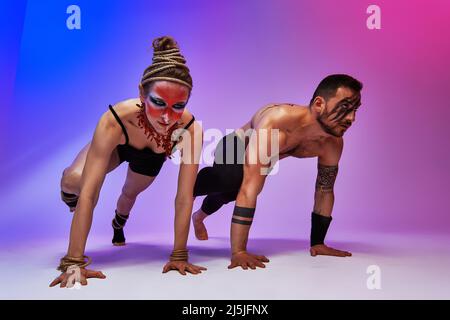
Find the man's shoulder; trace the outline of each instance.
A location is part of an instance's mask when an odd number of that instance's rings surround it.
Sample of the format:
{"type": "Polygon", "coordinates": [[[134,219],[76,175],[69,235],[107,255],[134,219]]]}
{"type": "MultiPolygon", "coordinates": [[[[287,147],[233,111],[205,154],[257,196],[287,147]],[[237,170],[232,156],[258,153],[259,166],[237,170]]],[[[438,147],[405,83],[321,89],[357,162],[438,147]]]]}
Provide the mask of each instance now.
{"type": "Polygon", "coordinates": [[[259,123],[261,127],[267,127],[281,129],[288,129],[293,125],[297,125],[303,116],[304,111],[302,107],[291,104],[272,104],[264,107],[260,112],[259,123]]]}

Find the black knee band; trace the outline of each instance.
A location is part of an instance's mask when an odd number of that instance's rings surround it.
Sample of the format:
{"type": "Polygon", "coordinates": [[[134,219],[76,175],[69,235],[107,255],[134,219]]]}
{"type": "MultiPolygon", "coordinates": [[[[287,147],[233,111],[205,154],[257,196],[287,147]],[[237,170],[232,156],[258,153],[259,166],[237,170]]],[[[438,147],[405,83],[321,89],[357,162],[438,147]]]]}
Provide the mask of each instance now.
{"type": "Polygon", "coordinates": [[[129,216],[120,215],[116,209],[115,213],[115,217],[112,221],[112,225],[114,229],[123,229],[127,221],[128,217],[129,216]]]}
{"type": "Polygon", "coordinates": [[[327,233],[330,224],[332,220],[332,217],[326,217],[318,214],[314,212],[312,212],[311,217],[311,228],[310,243],[311,247],[315,245],[322,244],[324,244],[325,237],[327,233]]]}
{"type": "Polygon", "coordinates": [[[255,208],[251,208],[235,206],[233,213],[232,223],[238,223],[236,224],[246,225],[250,226],[252,224],[252,220],[245,220],[237,219],[234,217],[238,217],[249,218],[253,219],[255,211],[255,208]]]}
{"type": "Polygon", "coordinates": [[[78,196],[74,194],[64,193],[66,192],[61,191],[61,198],[64,203],[70,208],[75,208],[77,205],[78,200],[78,196]]]}
{"type": "Polygon", "coordinates": [[[112,225],[114,233],[113,237],[112,242],[115,245],[124,245],[126,240],[125,238],[123,229],[125,225],[128,218],[128,216],[120,215],[116,209],[114,218],[112,221],[112,225]]]}

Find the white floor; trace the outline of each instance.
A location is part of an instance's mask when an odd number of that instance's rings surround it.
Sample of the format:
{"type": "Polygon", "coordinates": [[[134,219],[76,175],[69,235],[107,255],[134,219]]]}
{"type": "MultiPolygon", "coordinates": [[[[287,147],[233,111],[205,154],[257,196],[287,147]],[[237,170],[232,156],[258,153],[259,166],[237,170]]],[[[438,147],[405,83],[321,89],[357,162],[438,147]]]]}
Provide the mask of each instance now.
{"type": "Polygon", "coordinates": [[[191,261],[207,267],[209,271],[197,276],[189,275],[184,277],[175,272],[161,274],[162,268],[171,249],[171,238],[162,236],[146,237],[122,247],[114,247],[109,244],[110,238],[90,240],[88,253],[94,260],[92,268],[103,271],[107,276],[106,280],[91,279],[88,286],[77,289],[48,288],[48,284],[59,273],[54,269],[64,252],[65,239],[44,243],[28,243],[0,248],[0,299],[7,299],[296,299],[450,299],[450,236],[386,235],[354,236],[358,241],[333,241],[334,246],[351,251],[355,254],[351,258],[309,257],[306,240],[286,239],[254,239],[250,244],[250,248],[267,255],[271,260],[266,269],[244,271],[240,269],[228,270],[229,243],[227,238],[213,238],[205,242],[190,241],[191,261]],[[371,264],[379,267],[381,289],[368,289],[367,280],[370,276],[366,270],[371,264]]]}

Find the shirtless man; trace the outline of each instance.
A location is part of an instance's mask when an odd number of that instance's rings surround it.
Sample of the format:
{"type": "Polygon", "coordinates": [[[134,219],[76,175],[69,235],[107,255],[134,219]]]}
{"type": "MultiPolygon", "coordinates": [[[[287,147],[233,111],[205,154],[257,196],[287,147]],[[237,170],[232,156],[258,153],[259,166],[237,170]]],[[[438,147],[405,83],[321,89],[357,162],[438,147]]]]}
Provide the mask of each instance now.
{"type": "Polygon", "coordinates": [[[355,115],[361,103],[361,95],[362,83],[348,75],[337,74],[328,76],[321,81],[314,93],[308,107],[291,104],[272,104],[264,107],[256,112],[250,121],[238,130],[223,138],[216,149],[214,165],[202,169],[198,174],[193,196],[206,195],[201,208],[192,216],[196,237],[201,240],[209,239],[203,220],[227,203],[236,200],[231,226],[231,245],[232,253],[230,269],[239,266],[244,269],[260,267],[265,268],[265,263],[270,261],[264,256],[247,253],[247,241],[256,206],[258,194],[262,191],[267,175],[262,173],[269,167],[259,156],[264,153],[273,158],[282,159],[290,156],[298,158],[318,157],[318,172],[315,187],[314,206],[311,219],[310,252],[311,256],[324,255],[343,257],[351,256],[351,253],[328,247],[324,242],[327,231],[332,219],[334,196],[333,188],[338,171],[338,165],[343,149],[343,136],[355,120],[355,115]],[[266,147],[260,144],[259,149],[264,148],[262,154],[258,148],[249,148],[249,141],[255,138],[260,139],[261,131],[278,129],[278,136],[276,142],[269,139],[266,147]],[[279,153],[271,155],[273,141],[279,144],[279,153]],[[228,153],[235,155],[230,163],[228,153]],[[256,161],[248,161],[252,156],[256,161]],[[239,149],[243,150],[239,156],[239,149]],[[251,132],[250,138],[246,135],[251,132]]]}

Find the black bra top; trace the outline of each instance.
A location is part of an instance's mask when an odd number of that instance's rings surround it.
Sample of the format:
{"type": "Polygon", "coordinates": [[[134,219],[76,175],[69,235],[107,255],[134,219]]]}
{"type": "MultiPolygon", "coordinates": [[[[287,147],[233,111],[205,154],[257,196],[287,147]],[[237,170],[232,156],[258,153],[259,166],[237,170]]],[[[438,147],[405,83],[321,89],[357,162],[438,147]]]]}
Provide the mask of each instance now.
{"type": "MultiPolygon", "coordinates": [[[[109,105],[109,108],[115,118],[121,127],[123,132],[125,136],[125,145],[123,146],[127,146],[129,148],[134,149],[135,152],[143,153],[147,153],[164,156],[165,158],[165,152],[159,153],[154,152],[153,150],[147,147],[143,149],[138,149],[129,145],[129,137],[126,129],[122,121],[113,108],[112,105],[109,105]]],[[[184,128],[184,129],[188,129],[196,119],[193,115],[192,118],[184,128]]],[[[176,140],[173,144],[172,149],[176,146],[177,142],[176,140]]]]}

